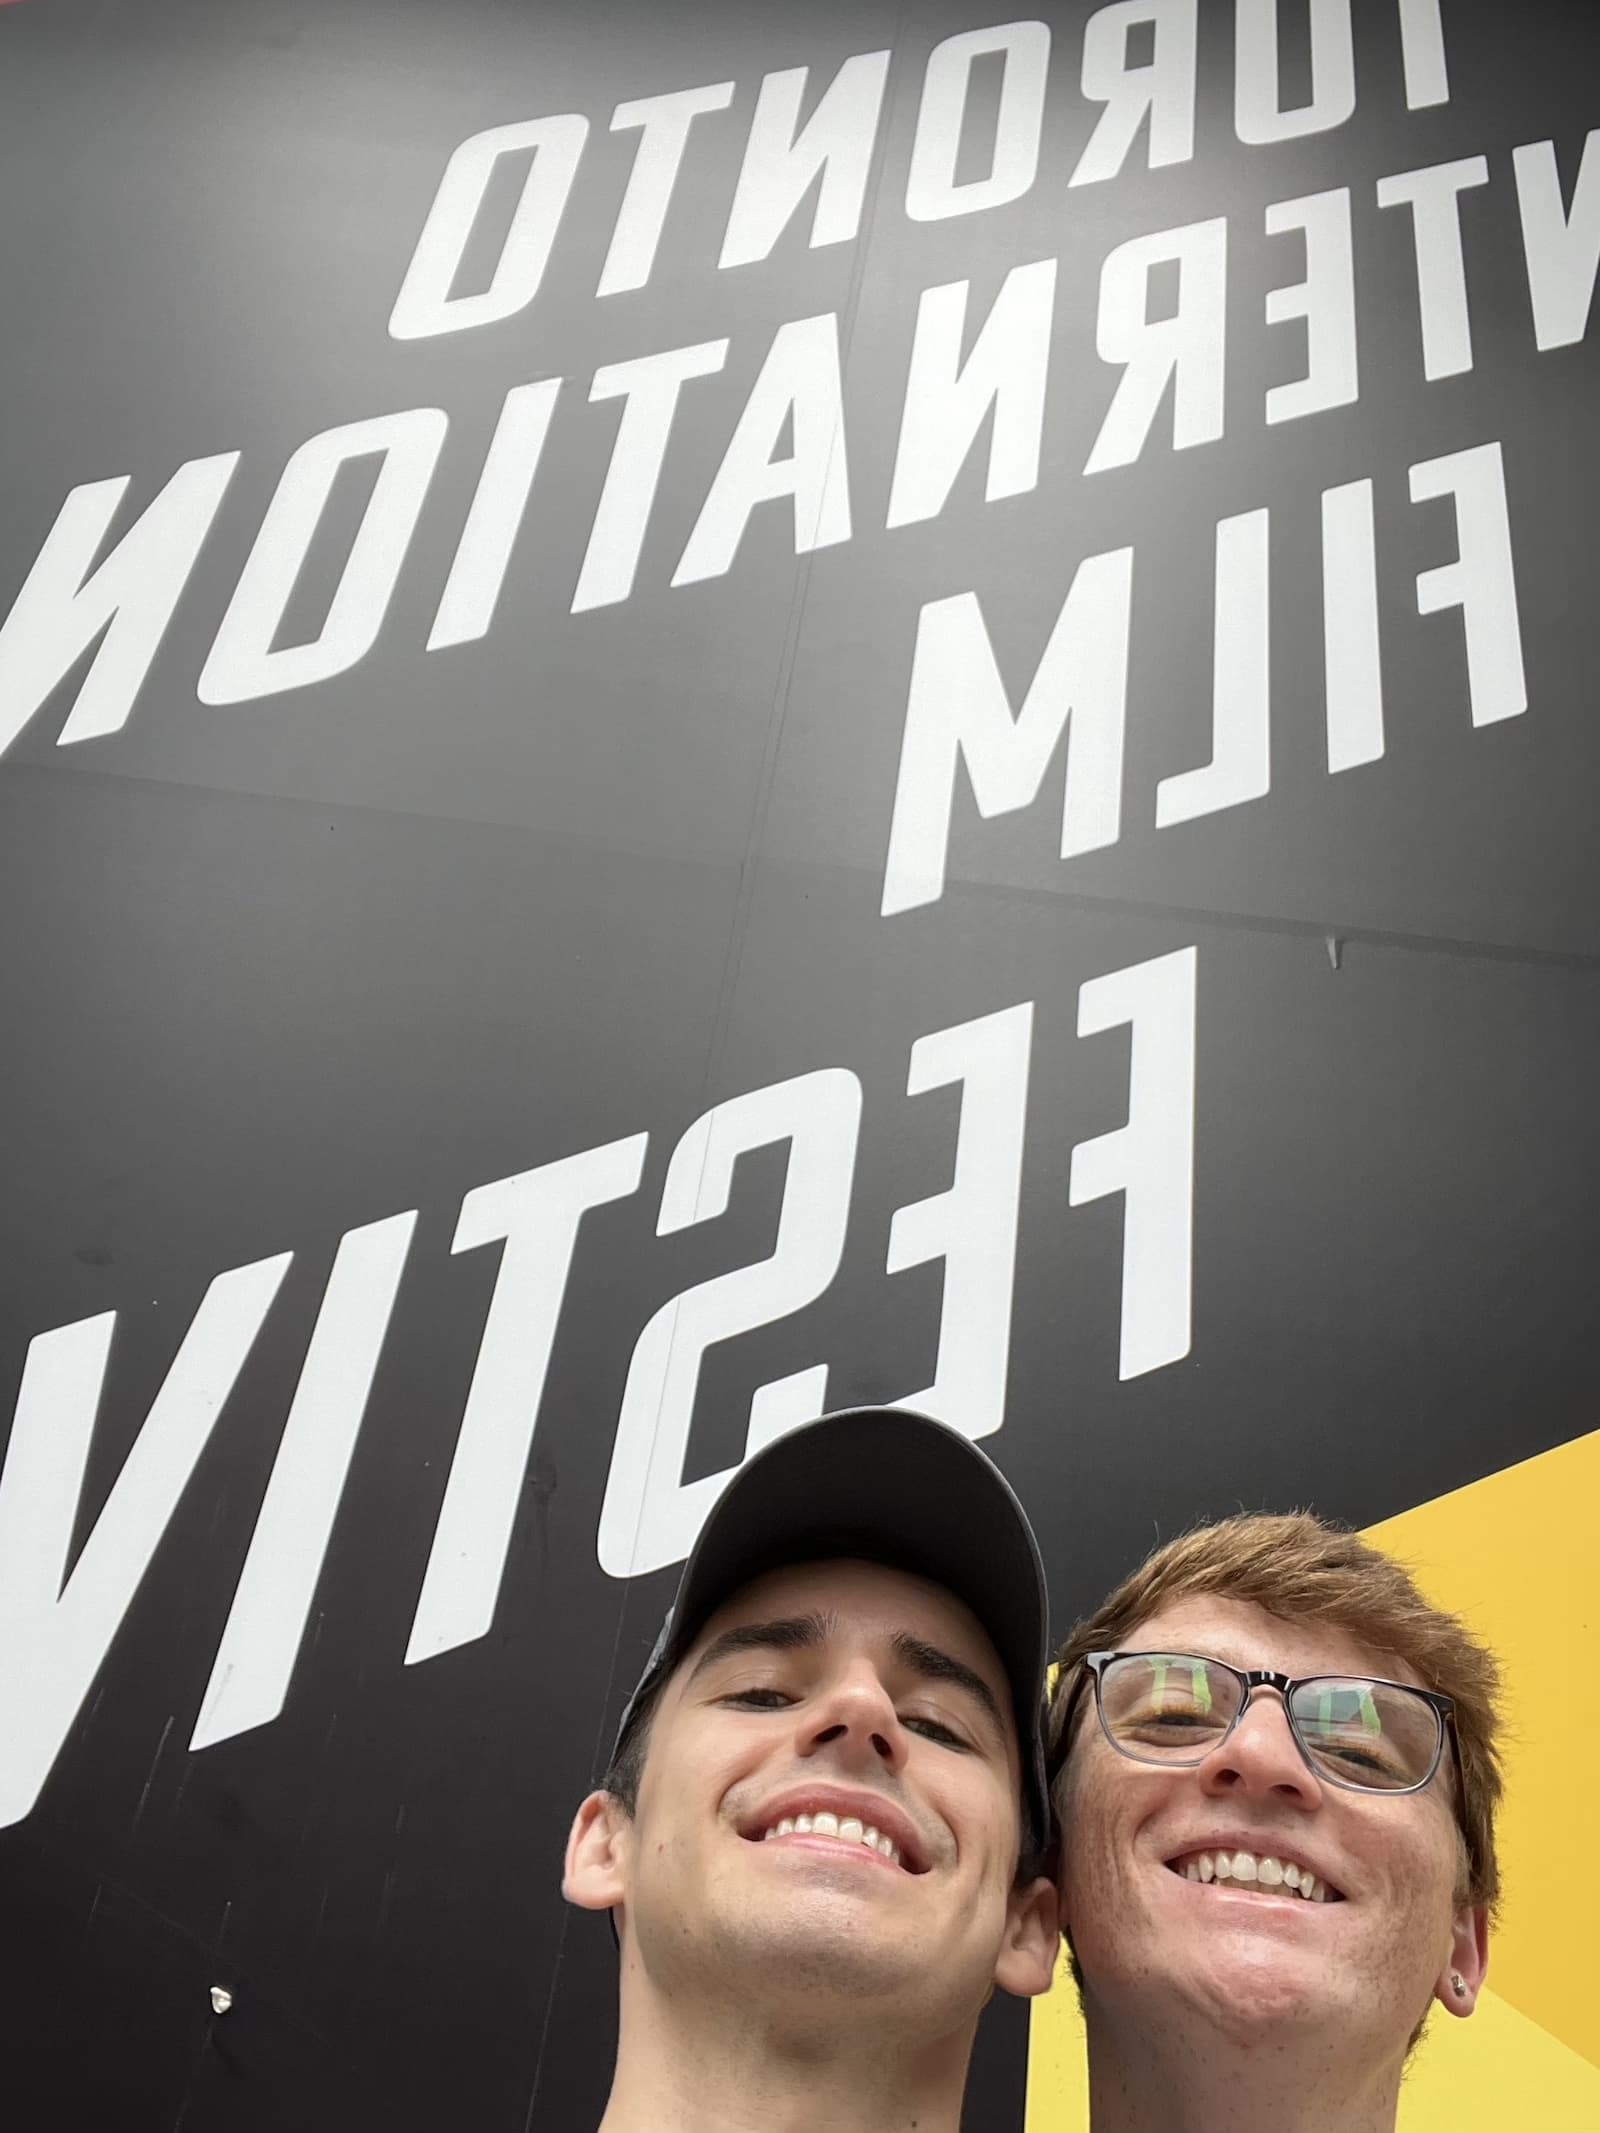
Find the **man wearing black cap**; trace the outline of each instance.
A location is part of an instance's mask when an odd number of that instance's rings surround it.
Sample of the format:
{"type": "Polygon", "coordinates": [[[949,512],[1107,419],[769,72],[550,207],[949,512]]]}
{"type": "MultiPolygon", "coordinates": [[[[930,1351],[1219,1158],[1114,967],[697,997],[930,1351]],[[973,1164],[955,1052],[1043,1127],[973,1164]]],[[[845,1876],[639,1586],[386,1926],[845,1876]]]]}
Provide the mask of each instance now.
{"type": "Polygon", "coordinates": [[[572,1903],[613,1914],[621,1960],[618,2058],[601,2133],[954,2133],[978,2017],[995,1986],[1029,1996],[1049,1986],[1057,1946],[1054,1888],[1036,1873],[1048,1826],[1041,1731],[1047,1626],[1042,1567],[1027,1518],[999,1472],[967,1438],[904,1409],[861,1409],[827,1417],[777,1440],[739,1471],[707,1520],[622,1727],[604,1786],[583,1801],[569,1838],[564,1889],[572,1903]]]}

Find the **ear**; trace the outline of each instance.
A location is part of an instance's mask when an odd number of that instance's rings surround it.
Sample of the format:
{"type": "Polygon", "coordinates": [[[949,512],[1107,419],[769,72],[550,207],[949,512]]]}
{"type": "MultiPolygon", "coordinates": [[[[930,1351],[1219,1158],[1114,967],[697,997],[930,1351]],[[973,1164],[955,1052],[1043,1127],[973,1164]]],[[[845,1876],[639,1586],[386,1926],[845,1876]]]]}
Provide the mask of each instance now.
{"type": "Polygon", "coordinates": [[[1488,1964],[1488,1915],[1482,1905],[1458,1909],[1452,1925],[1450,1959],[1435,1985],[1435,1997],[1451,2014],[1464,2018],[1472,2013],[1486,1976],[1488,1964]]]}
{"type": "Polygon", "coordinates": [[[1054,1882],[1043,1877],[1013,1888],[1008,1901],[1006,1931],[995,1972],[996,1985],[1018,1997],[1032,1997],[1047,1991],[1052,1983],[1059,1942],[1058,1903],[1054,1882]]]}
{"type": "Polygon", "coordinates": [[[627,1868],[631,1852],[632,1822],[622,1804],[609,1793],[597,1790],[586,1797],[573,1820],[566,1848],[562,1890],[567,1900],[578,1907],[598,1911],[615,1909],[626,1896],[627,1868]]]}

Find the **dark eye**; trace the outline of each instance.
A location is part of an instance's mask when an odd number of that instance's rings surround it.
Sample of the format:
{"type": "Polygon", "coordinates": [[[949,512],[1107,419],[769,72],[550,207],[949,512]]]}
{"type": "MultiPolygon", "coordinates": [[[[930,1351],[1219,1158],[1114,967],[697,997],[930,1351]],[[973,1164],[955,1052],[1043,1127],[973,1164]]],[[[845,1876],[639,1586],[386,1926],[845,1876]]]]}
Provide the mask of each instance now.
{"type": "Polygon", "coordinates": [[[902,1717],[902,1724],[908,1729],[940,1745],[966,1752],[969,1748],[969,1743],[941,1721],[925,1716],[913,1714],[902,1717]]]}
{"type": "Polygon", "coordinates": [[[1391,1775],[1395,1767],[1392,1761],[1368,1749],[1331,1743],[1318,1743],[1315,1751],[1325,1761],[1355,1770],[1391,1775]]]}
{"type": "Polygon", "coordinates": [[[718,1700],[727,1703],[737,1704],[756,1709],[771,1710],[784,1708],[795,1700],[787,1692],[774,1688],[752,1687],[731,1692],[718,1700]]]}

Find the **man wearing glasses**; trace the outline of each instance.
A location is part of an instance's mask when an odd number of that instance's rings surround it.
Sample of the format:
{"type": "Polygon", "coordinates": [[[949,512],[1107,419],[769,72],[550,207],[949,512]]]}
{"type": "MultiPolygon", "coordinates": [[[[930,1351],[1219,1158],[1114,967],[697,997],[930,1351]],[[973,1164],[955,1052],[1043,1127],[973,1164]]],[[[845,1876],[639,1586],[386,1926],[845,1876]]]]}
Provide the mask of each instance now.
{"type": "Polygon", "coordinates": [[[1312,1516],[1241,1516],[1198,1530],[1158,1550],[1061,1648],[1053,1718],[1054,1801],[1062,1828],[1061,1909],[1085,2012],[1094,2133],[1393,2133],[1403,2066],[1434,2000],[1456,2016],[1470,2015],[1487,1968],[1487,1925],[1498,1891],[1492,1820],[1501,1785],[1495,1750],[1496,1665],[1456,1619],[1429,1606],[1398,1563],[1312,1516]]]}

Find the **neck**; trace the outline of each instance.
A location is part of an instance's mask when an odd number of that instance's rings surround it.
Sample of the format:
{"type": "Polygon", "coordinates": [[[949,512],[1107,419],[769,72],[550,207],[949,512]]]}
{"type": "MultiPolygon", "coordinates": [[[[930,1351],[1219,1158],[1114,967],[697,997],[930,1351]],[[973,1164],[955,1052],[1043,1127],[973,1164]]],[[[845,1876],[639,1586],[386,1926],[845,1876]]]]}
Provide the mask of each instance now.
{"type": "Polygon", "coordinates": [[[976,2024],[944,2037],[897,2038],[883,2008],[868,2009],[854,2020],[838,2006],[768,2009],[716,1999],[658,1994],[637,1970],[623,1982],[616,2074],[599,2133],[913,2133],[959,2133],[962,2098],[976,2024]]]}
{"type": "Polygon", "coordinates": [[[1088,2049],[1091,2133],[1394,2133],[1403,2060],[1363,2053],[1359,2038],[1289,2029],[1269,2037],[1234,2038],[1175,2009],[1169,2019],[1130,2025],[1125,2032],[1090,2012],[1088,2049]]]}

